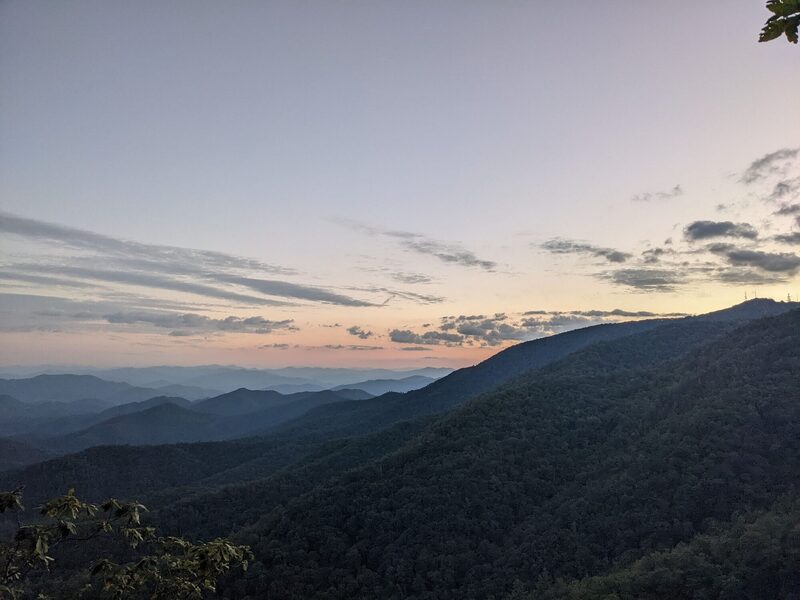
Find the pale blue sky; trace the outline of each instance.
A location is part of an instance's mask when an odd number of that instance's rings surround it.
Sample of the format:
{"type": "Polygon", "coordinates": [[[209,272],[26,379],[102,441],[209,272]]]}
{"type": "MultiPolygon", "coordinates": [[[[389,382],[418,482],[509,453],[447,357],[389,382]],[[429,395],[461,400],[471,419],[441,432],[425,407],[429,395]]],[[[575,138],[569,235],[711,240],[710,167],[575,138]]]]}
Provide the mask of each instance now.
{"type": "MultiPolygon", "coordinates": [[[[659,288],[624,285],[601,256],[586,249],[557,254],[540,246],[555,237],[628,253],[627,268],[655,268],[639,259],[642,252],[673,236],[677,244],[687,223],[697,220],[749,222],[770,235],[792,231],[792,221],[773,218],[774,207],[763,202],[779,179],[797,176],[796,154],[777,166],[788,168],[747,187],[739,181],[741,172],[758,157],[800,144],[798,49],[782,41],[759,45],[755,40],[766,13],[762,1],[658,2],[5,2],[0,5],[0,209],[15,216],[146,244],[207,250],[254,259],[294,271],[283,279],[381,305],[393,290],[442,299],[424,303],[394,297],[386,306],[346,309],[315,305],[274,308],[265,318],[295,320],[297,346],[341,345],[354,336],[324,337],[321,324],[341,320],[376,330],[369,342],[385,348],[368,360],[399,361],[389,331],[414,330],[448,315],[616,308],[692,312],[731,303],[743,293],[715,271],[705,279],[699,261],[688,280],[659,288]],[[491,269],[441,257],[461,251],[496,265],[491,269]],[[665,198],[631,202],[634,195],[663,192],[665,198]],[[391,232],[414,233],[415,246],[391,232]],[[666,197],[679,184],[682,194],[666,197]]],[[[184,361],[225,360],[263,364],[274,362],[361,362],[363,353],[334,359],[324,352],[252,354],[259,341],[215,338],[190,350],[184,361]]],[[[16,235],[12,228],[0,240],[5,266],[56,264],[68,254],[64,244],[16,235]]],[[[97,325],[80,336],[89,361],[109,352],[119,328],[97,325]]],[[[9,292],[86,299],[86,292],[68,294],[30,281],[0,284],[9,292]]],[[[453,364],[478,355],[474,349],[431,344],[426,356],[449,356],[453,364]]],[[[796,283],[796,270],[783,270],[764,292],[783,295],[796,283]]],[[[48,339],[51,346],[74,344],[73,329],[62,322],[48,339]]],[[[253,315],[253,307],[215,306],[220,315],[253,315]]],[[[708,264],[753,268],[717,254],[703,257],[708,264]]],[[[123,290],[115,283],[110,291],[91,291],[97,302],[123,290]]],[[[33,344],[23,360],[38,360],[42,341],[33,344]]],[[[784,246],[758,246],[760,252],[794,253],[784,246]]],[[[147,360],[139,355],[116,362],[147,360]]]]}

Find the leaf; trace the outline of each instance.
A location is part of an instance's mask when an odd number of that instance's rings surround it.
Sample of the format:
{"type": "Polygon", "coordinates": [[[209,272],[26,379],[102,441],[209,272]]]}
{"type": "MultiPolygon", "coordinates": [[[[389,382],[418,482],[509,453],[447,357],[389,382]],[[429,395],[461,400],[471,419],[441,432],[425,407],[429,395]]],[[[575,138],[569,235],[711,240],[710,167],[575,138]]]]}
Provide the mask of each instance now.
{"type": "Polygon", "coordinates": [[[769,10],[777,16],[782,17],[787,17],[793,14],[800,12],[800,0],[770,0],[767,4],[767,9],[769,10]]]}
{"type": "Polygon", "coordinates": [[[784,32],[786,25],[786,21],[772,17],[764,25],[759,37],[759,42],[767,42],[779,38],[784,32]]]}
{"type": "Polygon", "coordinates": [[[786,20],[785,34],[789,42],[796,44],[798,43],[798,29],[800,25],[800,15],[786,20]]]}

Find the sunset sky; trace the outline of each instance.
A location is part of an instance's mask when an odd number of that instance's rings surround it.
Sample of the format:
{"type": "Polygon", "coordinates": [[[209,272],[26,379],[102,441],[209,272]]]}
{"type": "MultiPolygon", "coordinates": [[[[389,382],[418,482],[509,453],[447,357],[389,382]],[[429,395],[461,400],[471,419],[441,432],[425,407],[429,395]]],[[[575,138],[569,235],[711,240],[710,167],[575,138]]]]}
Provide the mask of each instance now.
{"type": "Polygon", "coordinates": [[[760,45],[755,39],[767,13],[760,1],[551,3],[537,2],[9,2],[0,3],[0,364],[75,365],[237,364],[245,366],[465,366],[520,341],[609,320],[705,312],[740,302],[745,296],[800,297],[800,49],[781,41],[760,45]]]}

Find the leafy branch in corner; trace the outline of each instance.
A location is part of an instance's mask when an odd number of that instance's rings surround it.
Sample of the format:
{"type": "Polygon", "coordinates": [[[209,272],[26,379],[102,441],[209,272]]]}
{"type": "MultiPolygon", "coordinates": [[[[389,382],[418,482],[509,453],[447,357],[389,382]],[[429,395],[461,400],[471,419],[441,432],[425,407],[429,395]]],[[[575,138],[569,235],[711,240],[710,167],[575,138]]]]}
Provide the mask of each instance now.
{"type": "Polygon", "coordinates": [[[83,591],[86,596],[119,599],[141,596],[155,600],[172,599],[203,599],[205,592],[215,592],[217,579],[234,567],[246,569],[252,557],[249,547],[233,545],[224,538],[197,544],[175,537],[158,537],[154,528],[142,526],[141,515],[148,509],[137,502],[124,503],[112,498],[99,505],[82,502],[71,489],[65,495],[48,501],[39,509],[40,517],[34,524],[21,524],[20,513],[24,510],[22,488],[0,494],[0,513],[13,513],[17,522],[16,532],[9,542],[0,542],[0,597],[15,599],[29,596],[32,576],[46,577],[54,560],[50,553],[57,546],[85,542],[103,536],[118,536],[139,556],[136,560],[125,564],[118,564],[106,558],[99,559],[86,575],[89,581],[83,591]]]}
{"type": "Polygon", "coordinates": [[[766,7],[772,14],[766,22],[760,33],[759,42],[765,42],[773,40],[785,35],[788,41],[795,44],[798,44],[798,28],[800,25],[800,0],[768,0],[766,7]]]}

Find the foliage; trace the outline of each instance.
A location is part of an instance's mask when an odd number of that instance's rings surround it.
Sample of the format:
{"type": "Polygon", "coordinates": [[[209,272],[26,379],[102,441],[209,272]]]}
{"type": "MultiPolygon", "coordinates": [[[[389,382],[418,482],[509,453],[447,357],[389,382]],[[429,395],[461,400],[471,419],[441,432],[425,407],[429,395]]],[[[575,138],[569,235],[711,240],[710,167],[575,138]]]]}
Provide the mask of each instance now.
{"type": "MultiPolygon", "coordinates": [[[[795,490],[800,469],[800,407],[796,400],[800,376],[800,312],[746,326],[677,361],[673,359],[693,336],[678,326],[593,347],[515,381],[436,422],[399,451],[361,469],[341,474],[277,508],[236,538],[253,546],[257,560],[248,579],[223,584],[229,598],[397,598],[410,599],[487,598],[510,593],[517,579],[528,589],[601,574],[654,553],[667,551],[749,511],[767,507],[780,495],[795,490]]],[[[714,598],[700,590],[694,598],[714,598]]]]}
{"type": "Polygon", "coordinates": [[[71,489],[65,495],[49,500],[39,509],[40,519],[24,526],[18,516],[23,509],[21,489],[0,494],[0,513],[12,512],[17,516],[18,528],[11,541],[0,545],[0,597],[17,598],[30,597],[50,571],[54,560],[52,555],[55,548],[93,540],[105,536],[117,536],[138,553],[136,560],[126,564],[118,564],[105,557],[97,561],[88,575],[87,583],[81,591],[82,597],[119,599],[145,597],[155,600],[180,598],[201,599],[205,591],[215,591],[217,579],[235,566],[246,568],[252,557],[248,548],[220,539],[201,544],[195,544],[176,537],[158,537],[154,528],[142,526],[141,517],[146,508],[137,502],[124,503],[112,498],[98,505],[82,502],[71,489]]]}
{"type": "Polygon", "coordinates": [[[789,598],[800,589],[800,574],[797,567],[800,562],[800,498],[781,499],[770,510],[742,517],[707,534],[698,535],[689,542],[679,544],[671,550],[653,553],[628,566],[617,568],[608,574],[568,584],[555,584],[548,590],[521,596],[530,600],[592,600],[603,598],[622,600],[693,600],[699,598],[789,598]]]}
{"type": "Polygon", "coordinates": [[[772,14],[768,19],[763,27],[759,37],[759,42],[767,42],[778,38],[784,35],[789,42],[796,44],[798,43],[798,28],[800,25],[800,0],[768,0],[766,7],[772,14]]]}

